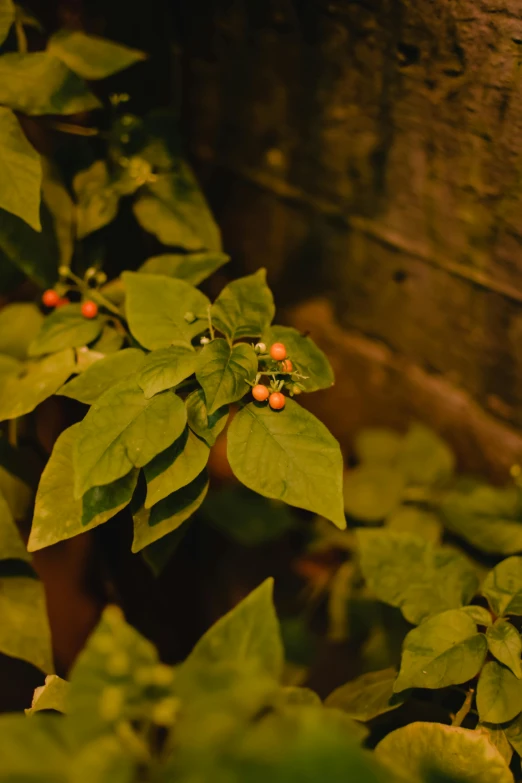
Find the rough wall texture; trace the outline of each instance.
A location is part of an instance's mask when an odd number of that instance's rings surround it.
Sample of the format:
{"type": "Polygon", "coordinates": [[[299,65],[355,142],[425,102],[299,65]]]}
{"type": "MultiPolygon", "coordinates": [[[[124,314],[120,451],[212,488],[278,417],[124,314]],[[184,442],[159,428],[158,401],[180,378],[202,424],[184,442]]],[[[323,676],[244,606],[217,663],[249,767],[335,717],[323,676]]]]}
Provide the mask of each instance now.
{"type": "Polygon", "coordinates": [[[331,298],[339,325],[384,343],[391,352],[463,389],[494,416],[522,428],[522,6],[519,0],[193,0],[179,3],[177,21],[186,72],[185,115],[192,152],[210,175],[208,182],[229,248],[243,267],[268,266],[272,282],[290,305],[317,293],[331,298]]]}

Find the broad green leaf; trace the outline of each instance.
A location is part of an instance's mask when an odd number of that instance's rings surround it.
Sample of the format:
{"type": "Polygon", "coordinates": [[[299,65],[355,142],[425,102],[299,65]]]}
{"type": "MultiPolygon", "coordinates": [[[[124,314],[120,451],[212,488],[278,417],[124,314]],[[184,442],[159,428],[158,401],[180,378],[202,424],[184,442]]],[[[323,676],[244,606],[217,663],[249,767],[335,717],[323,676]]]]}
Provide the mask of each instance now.
{"type": "Polygon", "coordinates": [[[296,328],[274,325],[263,334],[263,341],[268,347],[275,342],[281,342],[286,346],[288,356],[291,360],[295,369],[307,378],[298,380],[305,391],[310,392],[331,387],[334,382],[334,376],[332,368],[326,356],[317,346],[310,337],[301,334],[296,328]]]}
{"type": "Polygon", "coordinates": [[[275,315],[275,307],[272,294],[266,283],[266,269],[260,269],[254,274],[233,281],[223,289],[211,308],[211,317],[216,328],[233,341],[246,337],[260,337],[270,325],[275,315]]]}
{"type": "Polygon", "coordinates": [[[344,506],[346,513],[355,518],[367,522],[378,522],[383,520],[400,505],[405,489],[405,483],[402,474],[395,469],[385,466],[363,464],[348,472],[344,480],[344,506]]]}
{"type": "Polygon", "coordinates": [[[226,488],[212,493],[202,508],[202,513],[207,521],[229,538],[245,546],[257,546],[266,542],[276,540],[295,526],[295,520],[285,503],[265,498],[241,485],[236,487],[226,488]]]}
{"type": "Polygon", "coordinates": [[[342,529],[346,526],[342,495],[342,479],[343,461],[338,443],[324,425],[290,398],[284,409],[278,412],[272,411],[269,406],[252,403],[247,405],[235,416],[228,431],[228,459],[235,476],[249,488],[267,497],[281,500],[325,517],[342,529]]]}
{"type": "Polygon", "coordinates": [[[29,347],[29,355],[35,357],[85,345],[94,341],[100,333],[105,319],[98,316],[92,319],[85,318],[81,313],[81,304],[71,304],[61,307],[45,318],[38,334],[29,347]]]}
{"type": "Polygon", "coordinates": [[[218,269],[230,260],[229,256],[221,252],[203,252],[201,253],[177,254],[165,254],[149,258],[140,268],[138,272],[149,274],[160,274],[184,280],[192,285],[197,286],[218,269]]]}
{"type": "Polygon", "coordinates": [[[449,610],[436,615],[408,633],[404,641],[400,672],[394,686],[394,691],[398,693],[408,688],[423,688],[436,689],[463,683],[475,677],[482,667],[487,651],[486,635],[477,633],[475,622],[464,613],[458,610],[449,610]]]}
{"type": "Polygon", "coordinates": [[[79,500],[74,498],[74,479],[73,458],[74,446],[81,432],[82,424],[78,423],[70,427],[61,434],[57,440],[50,458],[43,472],[37,492],[32,527],[27,549],[32,552],[73,537],[106,522],[129,503],[135,489],[138,477],[136,469],[108,486],[93,487],[79,500]]]}
{"type": "Polygon", "coordinates": [[[9,559],[20,560],[29,562],[30,558],[27,552],[14,521],[9,507],[3,495],[0,492],[0,561],[9,559]]]}
{"type": "Polygon", "coordinates": [[[6,305],[0,312],[0,353],[9,355],[15,358],[22,360],[26,358],[29,345],[38,333],[44,319],[37,306],[31,303],[17,302],[6,305]]]}
{"type": "Polygon", "coordinates": [[[181,399],[172,392],[164,392],[148,400],[132,379],[124,379],[105,392],[91,408],[82,422],[74,448],[75,497],[80,497],[92,487],[106,485],[126,475],[135,467],[143,467],[181,435],[187,420],[185,407],[181,399]]]}
{"type": "Polygon", "coordinates": [[[61,61],[46,52],[25,53],[16,53],[3,54],[0,60],[0,103],[18,111],[31,115],[56,114],[72,114],[101,108],[101,103],[88,89],[84,81],[67,68],[61,61]]]}
{"type": "Polygon", "coordinates": [[[64,722],[60,716],[50,715],[39,715],[37,719],[31,721],[23,714],[6,714],[0,716],[0,735],[2,739],[2,761],[0,767],[0,783],[68,783],[68,770],[70,762],[70,750],[68,746],[64,722]]]}
{"type": "Polygon", "coordinates": [[[55,674],[46,676],[44,685],[35,689],[32,701],[31,708],[25,710],[25,714],[29,716],[44,710],[53,710],[62,713],[66,713],[69,688],[69,683],[55,674]]]}
{"type": "Polygon", "coordinates": [[[75,225],[76,217],[76,208],[57,163],[51,159],[43,157],[41,160],[43,177],[42,182],[42,198],[52,218],[54,232],[59,251],[59,265],[70,267],[74,251],[76,231],[75,225]]]}
{"type": "Polygon", "coordinates": [[[510,557],[500,562],[488,575],[481,588],[481,593],[486,597],[491,608],[496,615],[522,615],[522,557],[510,557]]]}
{"type": "Polygon", "coordinates": [[[141,765],[135,757],[136,753],[129,752],[129,740],[118,736],[109,735],[99,737],[83,746],[70,762],[68,783],[120,783],[134,783],[141,773],[141,765]]]}
{"type": "Polygon", "coordinates": [[[233,609],[214,624],[199,641],[179,671],[180,677],[193,668],[214,666],[221,663],[247,665],[277,680],[281,677],[284,659],[283,647],[278,622],[273,603],[273,579],[266,580],[233,609]]]}
{"type": "Polygon", "coordinates": [[[519,490],[514,486],[501,488],[485,485],[471,486],[467,491],[454,491],[447,494],[443,499],[441,511],[446,527],[452,532],[460,536],[482,551],[507,555],[522,552],[522,507],[519,490]]]}
{"type": "Polygon", "coordinates": [[[169,495],[193,481],[205,468],[209,458],[210,450],[208,445],[191,431],[187,426],[180,437],[167,449],[155,457],[150,463],[145,466],[144,472],[147,483],[147,494],[144,508],[149,509],[169,495]]]}
{"type": "Polygon", "coordinates": [[[105,161],[97,160],[89,168],[80,172],[75,176],[73,184],[77,199],[76,213],[77,217],[77,230],[78,238],[82,239],[110,223],[117,216],[120,196],[110,179],[105,161]]]}
{"type": "Polygon", "coordinates": [[[204,196],[190,167],[182,161],[178,161],[175,171],[168,174],[158,175],[156,181],[148,185],[133,205],[135,217],[143,228],[156,236],[162,244],[191,251],[210,251],[221,252],[222,248],[219,230],[208,207],[204,196]]]}
{"type": "Polygon", "coordinates": [[[476,727],[475,731],[483,734],[494,746],[499,752],[505,760],[506,764],[510,764],[513,754],[513,749],[507,738],[503,727],[491,724],[487,724],[479,722],[476,727]]]}
{"type": "Polygon", "coordinates": [[[386,518],[385,524],[388,529],[399,533],[410,533],[419,536],[428,541],[434,544],[439,544],[443,530],[442,525],[436,514],[414,506],[409,506],[405,505],[400,507],[386,518]]]}
{"type": "Polygon", "coordinates": [[[204,391],[207,410],[210,415],[227,404],[238,401],[246,394],[255,378],[258,366],[258,360],[254,349],[251,345],[243,343],[231,346],[224,339],[215,339],[205,346],[199,355],[198,366],[196,372],[196,376],[204,391]]]}
{"type": "Polygon", "coordinates": [[[52,220],[46,207],[42,202],[40,215],[42,223],[42,232],[35,231],[23,220],[5,210],[0,209],[0,264],[8,266],[9,262],[25,273],[29,278],[42,287],[49,287],[56,282],[59,253],[58,247],[52,227],[52,220]]]}
{"type": "Polygon", "coordinates": [[[138,552],[176,530],[197,511],[203,502],[208,491],[208,478],[205,470],[201,472],[193,481],[172,493],[149,509],[143,507],[133,514],[134,526],[134,535],[132,547],[132,552],[138,552]]]}
{"type": "Polygon", "coordinates": [[[395,669],[391,668],[380,671],[366,673],[338,688],[329,695],[325,702],[325,706],[334,707],[342,710],[354,719],[366,722],[378,716],[393,710],[401,706],[409,695],[406,691],[401,694],[394,693],[393,686],[397,676],[395,669]]]}
{"type": "Polygon", "coordinates": [[[403,474],[409,484],[424,486],[436,484],[446,481],[453,473],[455,461],[454,455],[445,442],[432,430],[421,424],[414,424],[410,428],[401,445],[397,460],[397,467],[403,474]]]}
{"type": "Polygon", "coordinates": [[[54,669],[51,644],[51,638],[47,615],[44,589],[42,583],[30,576],[0,576],[0,652],[7,655],[27,661],[46,673],[52,673],[54,669]]]}
{"type": "Polygon", "coordinates": [[[159,663],[157,653],[153,645],[126,623],[121,611],[116,606],[109,606],[104,612],[100,622],[77,659],[70,675],[70,688],[68,702],[68,721],[76,738],[83,743],[107,733],[118,723],[127,720],[150,718],[154,702],[163,694],[168,693],[173,675],[171,668],[159,663]]]}
{"type": "Polygon", "coordinates": [[[0,45],[3,44],[15,19],[15,7],[12,0],[0,0],[0,45]]]}
{"type": "Polygon", "coordinates": [[[188,396],[186,402],[188,423],[193,432],[203,439],[210,447],[214,445],[219,435],[225,427],[228,419],[229,411],[229,407],[225,406],[209,416],[205,402],[205,396],[202,389],[197,389],[188,396]]]}
{"type": "Polygon", "coordinates": [[[403,440],[403,436],[393,430],[386,428],[367,428],[362,430],[356,435],[354,447],[356,455],[360,463],[369,463],[379,465],[389,465],[394,463],[398,454],[403,440]]]}
{"type": "Polygon", "coordinates": [[[209,303],[207,297],[185,281],[158,275],[146,275],[137,273],[125,272],[123,278],[127,294],[126,311],[131,332],[141,345],[151,350],[162,348],[181,343],[190,344],[191,340],[206,327],[206,320],[209,303]]]}
{"type": "Polygon", "coordinates": [[[503,727],[504,732],[507,739],[519,756],[522,756],[522,715],[520,715],[507,725],[503,727]]]}
{"type": "Polygon", "coordinates": [[[54,394],[74,371],[74,355],[72,350],[68,349],[43,358],[37,361],[29,362],[24,367],[23,375],[12,374],[6,377],[0,385],[0,420],[17,418],[31,412],[43,401],[54,394]]]}
{"type": "Polygon", "coordinates": [[[496,661],[489,661],[484,666],[480,674],[477,689],[477,708],[481,721],[496,724],[510,721],[522,712],[522,681],[516,678],[509,668],[496,661]]]}
{"type": "Polygon", "coordinates": [[[60,30],[49,39],[48,46],[48,52],[60,60],[72,71],[87,80],[94,80],[103,79],[128,67],[135,63],[146,59],[146,55],[138,50],[95,36],[89,35],[77,30],[60,30]]]}
{"type": "Polygon", "coordinates": [[[485,607],[474,605],[462,607],[461,611],[467,614],[477,625],[486,627],[487,628],[492,624],[493,620],[490,612],[485,607]]]}
{"type": "Polygon", "coordinates": [[[361,530],[356,531],[362,572],[370,588],[380,600],[400,608],[407,621],[417,624],[440,612],[467,604],[475,594],[478,586],[478,580],[474,570],[462,555],[448,548],[435,546],[419,536],[382,529],[376,530],[361,530]]]}
{"type": "Polygon", "coordinates": [[[134,348],[128,348],[109,355],[95,362],[83,372],[58,390],[58,394],[72,398],[89,405],[94,403],[109,389],[117,383],[138,374],[145,360],[145,355],[141,350],[134,348]]]}
{"type": "Polygon", "coordinates": [[[3,376],[7,377],[11,375],[20,373],[23,367],[22,363],[13,357],[5,355],[0,354],[0,377],[3,376]]]}
{"type": "Polygon", "coordinates": [[[281,697],[283,706],[316,706],[320,707],[322,703],[320,697],[312,690],[306,687],[290,686],[286,686],[281,689],[281,697]]]}
{"type": "Polygon", "coordinates": [[[522,639],[518,631],[512,624],[505,620],[499,619],[495,624],[487,628],[486,634],[489,650],[495,658],[509,668],[515,675],[518,679],[522,678],[521,656],[522,652],[522,639]]]}
{"type": "Polygon", "coordinates": [[[160,392],[176,386],[195,372],[198,362],[198,355],[189,345],[174,345],[167,348],[158,349],[147,356],[139,374],[138,384],[148,399],[160,392]]]}
{"type": "MultiPolygon", "coordinates": [[[[0,439],[0,493],[5,498],[11,514],[15,520],[20,521],[27,519],[34,499],[34,495],[32,487],[27,482],[27,476],[22,477],[15,472],[13,464],[7,461],[8,468],[3,461],[5,454],[4,448],[6,439],[0,439]]],[[[24,457],[28,456],[24,453],[24,457]]]]}
{"type": "Polygon", "coordinates": [[[377,760],[387,765],[398,778],[413,781],[427,780],[426,774],[430,772],[442,774],[444,780],[462,783],[515,783],[508,766],[500,753],[484,734],[459,727],[448,726],[437,723],[415,722],[393,731],[380,741],[375,750],[377,760]]]}
{"type": "Polygon", "coordinates": [[[105,325],[100,336],[93,346],[92,345],[93,350],[98,351],[105,355],[115,353],[121,349],[124,342],[124,336],[118,331],[111,326],[105,325]]]}
{"type": "MultiPolygon", "coordinates": [[[[40,157],[23,132],[16,115],[9,109],[0,106],[0,207],[16,215],[25,221],[36,231],[41,231],[40,212],[40,196],[42,177],[42,170],[40,162],[40,157]]],[[[1,34],[2,10],[0,6],[0,38],[1,34]]]]}

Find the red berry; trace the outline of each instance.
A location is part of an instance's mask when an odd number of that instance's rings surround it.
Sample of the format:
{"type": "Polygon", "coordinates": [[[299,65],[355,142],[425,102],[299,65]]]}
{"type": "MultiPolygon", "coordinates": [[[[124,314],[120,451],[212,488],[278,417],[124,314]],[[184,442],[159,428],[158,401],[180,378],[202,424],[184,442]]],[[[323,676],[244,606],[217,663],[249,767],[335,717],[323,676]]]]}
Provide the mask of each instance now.
{"type": "Polygon", "coordinates": [[[293,370],[293,365],[291,359],[287,359],[283,361],[282,366],[282,371],[286,373],[291,373],[293,370]]]}
{"type": "Polygon", "coordinates": [[[86,318],[91,319],[96,317],[98,313],[98,307],[96,303],[91,300],[87,300],[82,303],[81,310],[82,315],[86,318]]]}
{"type": "Polygon", "coordinates": [[[269,396],[269,391],[267,387],[261,384],[257,384],[259,385],[254,386],[252,390],[252,395],[257,402],[263,402],[267,400],[269,396]]]}
{"type": "Polygon", "coordinates": [[[286,358],[287,354],[286,348],[284,344],[280,343],[274,343],[270,349],[270,355],[273,360],[280,361],[284,360],[286,358]]]}
{"type": "Polygon", "coordinates": [[[50,307],[56,307],[60,299],[59,294],[53,289],[48,289],[43,293],[42,297],[42,301],[45,306],[50,307]]]}
{"type": "Polygon", "coordinates": [[[275,392],[270,395],[269,400],[269,404],[271,408],[275,410],[279,410],[283,409],[286,403],[286,399],[284,395],[279,392],[275,392]]]}
{"type": "Polygon", "coordinates": [[[57,302],[56,304],[56,308],[59,308],[66,305],[70,304],[70,300],[66,297],[60,297],[57,302]]]}

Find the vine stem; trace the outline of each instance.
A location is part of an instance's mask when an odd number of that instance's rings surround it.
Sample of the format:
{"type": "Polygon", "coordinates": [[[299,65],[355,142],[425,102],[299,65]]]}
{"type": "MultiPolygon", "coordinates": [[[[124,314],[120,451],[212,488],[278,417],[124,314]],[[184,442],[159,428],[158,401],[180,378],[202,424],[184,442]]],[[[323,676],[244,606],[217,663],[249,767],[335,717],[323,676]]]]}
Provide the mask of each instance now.
{"type": "Polygon", "coordinates": [[[212,340],[216,339],[215,338],[215,333],[212,322],[211,315],[211,305],[208,305],[207,311],[209,328],[211,339],[212,340]]]}
{"type": "Polygon", "coordinates": [[[90,289],[81,278],[76,275],[69,269],[67,275],[82,291],[86,291],[91,297],[122,321],[125,320],[118,309],[98,291],[94,289],[90,289]]]}
{"type": "Polygon", "coordinates": [[[464,720],[469,713],[471,709],[474,693],[475,692],[473,688],[470,688],[462,705],[458,712],[455,715],[452,720],[452,726],[459,727],[461,726],[464,720]]]}
{"type": "Polygon", "coordinates": [[[26,54],[28,50],[28,44],[26,35],[24,30],[22,21],[18,18],[15,22],[15,30],[16,34],[18,51],[22,54],[26,54]]]}

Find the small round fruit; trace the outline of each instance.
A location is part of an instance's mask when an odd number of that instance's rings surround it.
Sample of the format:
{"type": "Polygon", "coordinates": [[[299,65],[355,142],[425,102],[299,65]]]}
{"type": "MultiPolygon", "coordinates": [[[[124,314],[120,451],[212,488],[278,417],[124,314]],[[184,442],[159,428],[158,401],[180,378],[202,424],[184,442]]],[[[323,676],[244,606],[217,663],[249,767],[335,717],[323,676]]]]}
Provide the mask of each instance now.
{"type": "Polygon", "coordinates": [[[254,386],[252,390],[252,394],[255,400],[259,402],[263,402],[267,400],[269,396],[269,391],[267,387],[262,384],[257,384],[259,385],[254,386]]]}
{"type": "Polygon", "coordinates": [[[262,342],[258,342],[255,346],[255,351],[258,353],[265,353],[266,351],[266,344],[262,342]]]}
{"type": "Polygon", "coordinates": [[[57,302],[56,304],[56,308],[59,308],[64,306],[70,304],[70,300],[66,297],[60,297],[57,302]]]}
{"type": "Polygon", "coordinates": [[[56,307],[60,299],[59,294],[53,289],[48,289],[43,293],[42,297],[42,301],[45,306],[50,307],[56,307]]]}
{"type": "Polygon", "coordinates": [[[87,300],[83,302],[81,308],[81,312],[84,317],[88,319],[91,319],[96,317],[98,313],[98,306],[93,300],[87,300]]]}
{"type": "Polygon", "coordinates": [[[286,346],[282,343],[274,343],[270,349],[270,355],[272,359],[277,361],[281,361],[285,359],[287,355],[286,346]]]}
{"type": "Polygon", "coordinates": [[[282,366],[282,371],[285,373],[291,373],[293,370],[293,365],[291,359],[287,359],[283,361],[282,366]]]}
{"type": "Polygon", "coordinates": [[[286,399],[284,395],[279,392],[275,392],[270,395],[269,399],[269,403],[270,407],[274,410],[279,410],[283,409],[286,403],[286,399]]]}

